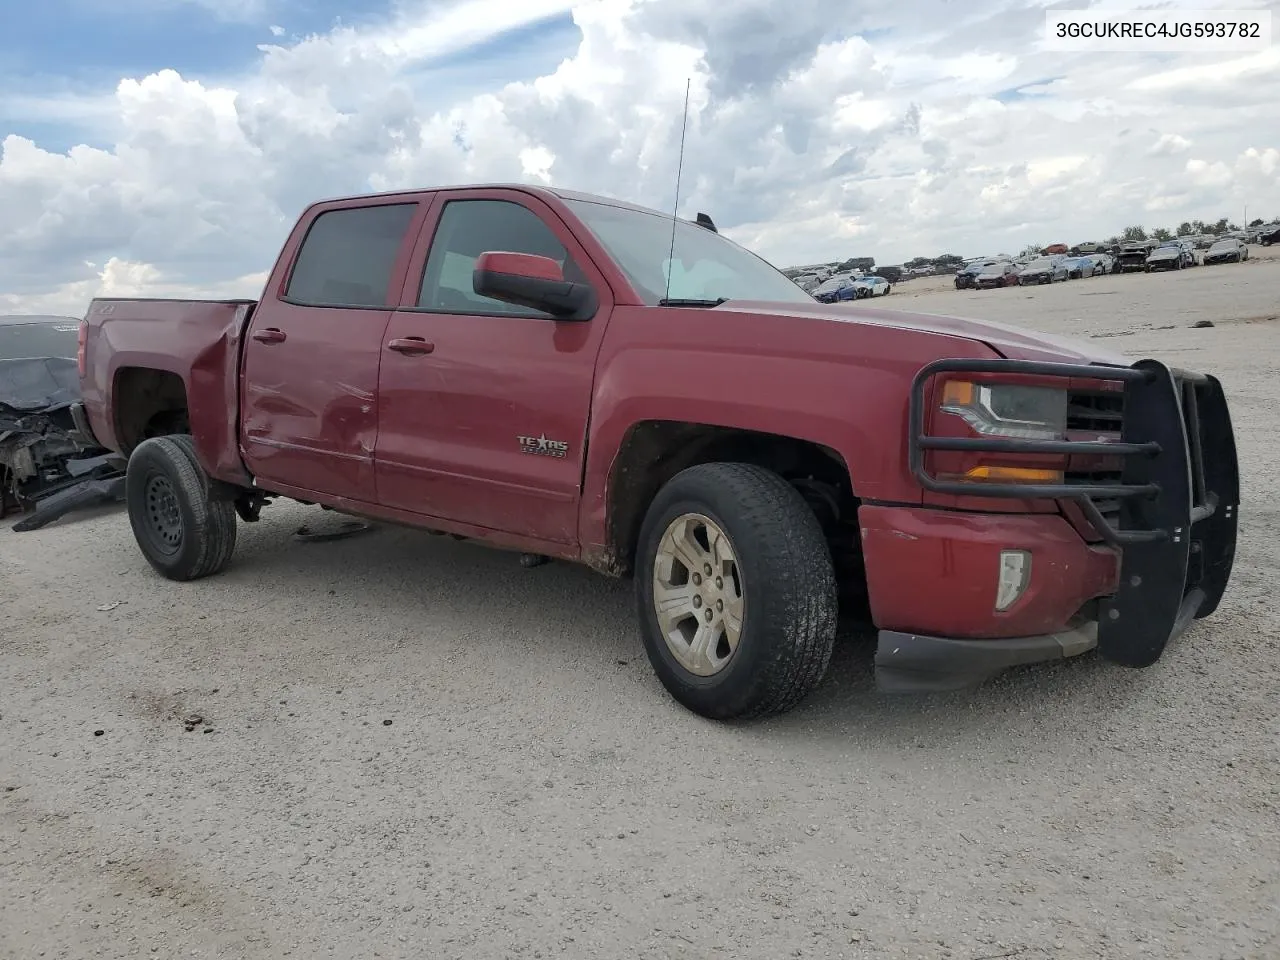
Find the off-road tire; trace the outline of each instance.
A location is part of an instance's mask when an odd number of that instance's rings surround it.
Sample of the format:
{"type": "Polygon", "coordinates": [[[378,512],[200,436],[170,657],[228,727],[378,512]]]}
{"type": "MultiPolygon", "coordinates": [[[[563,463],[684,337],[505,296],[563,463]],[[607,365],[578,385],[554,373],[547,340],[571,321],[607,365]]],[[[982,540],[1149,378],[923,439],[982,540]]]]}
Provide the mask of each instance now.
{"type": "Polygon", "coordinates": [[[175,581],[195,580],[218,572],[227,567],[235,548],[237,532],[235,506],[230,500],[210,498],[211,485],[196,456],[193,441],[189,435],[169,435],[147,439],[132,451],[126,471],[126,501],[133,534],[145,558],[160,575],[175,581]]]}
{"type": "Polygon", "coordinates": [[[694,713],[717,720],[746,719],[781,713],[793,708],[819,684],[830,663],[837,626],[837,588],[830,551],[817,518],[800,493],[776,473],[752,464],[710,463],[690,467],[675,476],[655,495],[640,530],[635,569],[636,597],[643,641],[652,667],[671,696],[694,713]],[[700,514],[715,522],[731,541],[743,583],[743,617],[739,644],[727,666],[710,677],[697,676],[678,663],[661,631],[653,601],[654,566],[662,537],[672,520],[689,513],[700,514]]]}

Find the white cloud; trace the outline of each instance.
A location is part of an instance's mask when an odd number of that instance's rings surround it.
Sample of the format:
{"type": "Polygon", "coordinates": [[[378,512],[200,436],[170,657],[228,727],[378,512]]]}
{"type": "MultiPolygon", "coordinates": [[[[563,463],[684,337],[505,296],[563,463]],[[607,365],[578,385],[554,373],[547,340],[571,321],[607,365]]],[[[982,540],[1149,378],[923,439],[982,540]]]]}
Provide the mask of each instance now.
{"type": "Polygon", "coordinates": [[[1179,134],[1163,134],[1152,146],[1149,152],[1157,156],[1183,153],[1191,147],[1191,141],[1179,134]]]}
{"type": "MultiPolygon", "coordinates": [[[[154,73],[122,77],[113,89],[66,96],[59,89],[0,91],[0,115],[14,122],[50,121],[84,131],[84,144],[65,151],[0,128],[0,307],[78,312],[96,290],[254,295],[294,217],[314,198],[364,190],[489,180],[544,182],[615,195],[667,210],[672,202],[686,78],[692,83],[681,212],[708,211],[724,230],[780,264],[868,254],[888,263],[919,254],[1017,248],[1028,239],[1103,237],[1134,221],[1153,226],[1250,210],[1256,216],[1280,215],[1280,134],[1273,109],[1280,55],[1053,54],[1037,49],[1044,10],[995,0],[980,11],[939,0],[910,0],[865,11],[830,0],[742,0],[732,5],[690,0],[456,0],[448,4],[399,4],[391,20],[288,41],[275,26],[253,69],[241,76],[196,80],[180,61],[154,73]],[[513,80],[453,95],[457,58],[516,29],[542,24],[570,10],[581,40],[568,57],[513,80]]],[[[515,40],[512,59],[523,64],[535,40],[515,40]]],[[[225,8],[247,16],[253,3],[225,8]]]]}

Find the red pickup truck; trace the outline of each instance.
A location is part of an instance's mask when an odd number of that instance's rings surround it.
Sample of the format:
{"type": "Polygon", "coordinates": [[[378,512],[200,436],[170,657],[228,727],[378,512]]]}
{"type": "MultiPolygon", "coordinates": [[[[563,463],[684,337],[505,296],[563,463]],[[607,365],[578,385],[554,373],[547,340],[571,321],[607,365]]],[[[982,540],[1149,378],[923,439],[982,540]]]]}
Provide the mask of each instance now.
{"type": "Polygon", "coordinates": [[[652,666],[672,696],[695,712],[719,719],[776,713],[797,704],[825,674],[839,613],[866,614],[879,630],[875,669],[882,690],[921,691],[966,687],[1010,667],[1093,650],[1118,664],[1149,666],[1192,619],[1213,613],[1227,585],[1235,547],[1238,485],[1234,436],[1223,390],[1216,379],[997,324],[817,302],[769,264],[721,235],[704,215],[692,222],[610,199],[549,188],[497,185],[413,191],[321,201],[302,213],[257,301],[93,300],[81,328],[82,415],[102,445],[128,455],[127,508],[140,551],[163,576],[184,581],[219,572],[232,557],[238,527],[276,496],[634,576],[641,634],[652,666]]]}

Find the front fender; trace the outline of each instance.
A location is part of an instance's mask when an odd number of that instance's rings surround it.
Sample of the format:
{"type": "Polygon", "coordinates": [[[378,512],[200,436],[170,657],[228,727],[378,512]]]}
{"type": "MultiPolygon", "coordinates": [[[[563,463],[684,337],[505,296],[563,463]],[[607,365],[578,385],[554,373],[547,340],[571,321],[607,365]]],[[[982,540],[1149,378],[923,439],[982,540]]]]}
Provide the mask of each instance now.
{"type": "Polygon", "coordinates": [[[614,462],[630,429],[645,421],[672,421],[769,433],[823,445],[837,452],[847,464],[854,493],[861,498],[920,503],[924,494],[910,474],[907,458],[908,393],[911,380],[922,365],[941,356],[991,358],[998,355],[983,343],[957,337],[811,317],[769,317],[726,310],[664,310],[618,307],[611,321],[598,361],[584,475],[580,541],[588,549],[608,544],[608,485],[614,462]]]}

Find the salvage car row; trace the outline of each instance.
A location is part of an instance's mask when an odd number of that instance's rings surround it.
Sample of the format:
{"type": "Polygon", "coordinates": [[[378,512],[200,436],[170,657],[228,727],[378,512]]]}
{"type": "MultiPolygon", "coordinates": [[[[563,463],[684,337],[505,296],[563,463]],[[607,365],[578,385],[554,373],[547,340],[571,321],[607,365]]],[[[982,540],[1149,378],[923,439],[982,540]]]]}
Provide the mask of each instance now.
{"type": "Polygon", "coordinates": [[[956,289],[988,289],[1007,286],[1045,284],[1072,279],[1133,271],[1152,272],[1189,268],[1204,264],[1241,263],[1249,259],[1248,245],[1236,238],[1225,238],[1212,243],[1198,261],[1194,245],[1182,240],[1134,242],[1122,245],[1117,255],[1101,252],[1074,257],[1061,254],[1052,254],[1030,259],[1013,260],[997,258],[983,258],[969,262],[956,273],[954,283],[956,289]]]}

